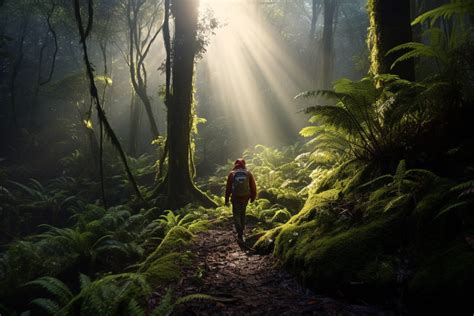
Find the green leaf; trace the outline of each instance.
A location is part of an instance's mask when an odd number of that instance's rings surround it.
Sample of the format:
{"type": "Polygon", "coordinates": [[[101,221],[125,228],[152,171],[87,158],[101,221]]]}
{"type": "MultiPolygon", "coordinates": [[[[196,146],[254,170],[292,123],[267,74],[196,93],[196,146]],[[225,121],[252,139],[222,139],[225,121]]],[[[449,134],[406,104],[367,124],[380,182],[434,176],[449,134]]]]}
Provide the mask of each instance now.
{"type": "Polygon", "coordinates": [[[470,204],[466,201],[462,201],[448,206],[438,213],[435,218],[436,219],[445,214],[451,211],[467,205],[470,204]]]}
{"type": "Polygon", "coordinates": [[[299,134],[304,137],[310,137],[315,135],[320,129],[318,126],[307,126],[300,130],[299,134]]]}

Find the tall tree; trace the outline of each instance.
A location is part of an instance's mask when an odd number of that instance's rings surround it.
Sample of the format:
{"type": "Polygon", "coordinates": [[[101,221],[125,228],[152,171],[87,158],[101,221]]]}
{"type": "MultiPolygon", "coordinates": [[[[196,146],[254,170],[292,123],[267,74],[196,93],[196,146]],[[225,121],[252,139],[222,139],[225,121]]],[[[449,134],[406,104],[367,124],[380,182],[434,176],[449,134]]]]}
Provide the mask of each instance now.
{"type": "MultiPolygon", "coordinates": [[[[164,206],[172,209],[181,207],[190,202],[198,202],[208,207],[215,206],[215,203],[195,186],[192,176],[191,143],[191,130],[193,123],[192,109],[194,101],[193,83],[195,58],[199,46],[197,41],[198,13],[199,0],[172,0],[170,8],[174,18],[174,35],[172,48],[171,75],[171,89],[167,89],[167,100],[168,114],[167,118],[168,168],[166,177],[158,189],[158,193],[165,197],[164,206]]],[[[170,3],[165,3],[166,7],[170,3]]]]}
{"type": "Polygon", "coordinates": [[[331,88],[332,84],[334,57],[334,37],[335,19],[337,15],[338,7],[338,0],[324,0],[324,23],[322,41],[322,65],[323,65],[321,77],[322,84],[325,89],[331,88]]]}
{"type": "MultiPolygon", "coordinates": [[[[152,103],[148,91],[148,76],[145,61],[151,48],[162,28],[156,26],[162,1],[132,0],[126,0],[125,7],[125,11],[128,29],[128,51],[124,56],[129,68],[131,83],[136,94],[141,100],[146,112],[149,122],[151,134],[153,138],[160,136],[157,124],[153,114],[152,103]]],[[[135,140],[130,141],[135,142],[135,140]]]]}
{"type": "Polygon", "coordinates": [[[414,63],[412,59],[400,63],[391,70],[390,68],[393,63],[403,52],[394,53],[387,55],[387,51],[398,45],[412,41],[412,34],[410,14],[410,0],[369,0],[368,4],[370,25],[369,30],[369,42],[371,53],[371,66],[370,70],[372,74],[394,73],[405,79],[414,80],[414,63]]]}

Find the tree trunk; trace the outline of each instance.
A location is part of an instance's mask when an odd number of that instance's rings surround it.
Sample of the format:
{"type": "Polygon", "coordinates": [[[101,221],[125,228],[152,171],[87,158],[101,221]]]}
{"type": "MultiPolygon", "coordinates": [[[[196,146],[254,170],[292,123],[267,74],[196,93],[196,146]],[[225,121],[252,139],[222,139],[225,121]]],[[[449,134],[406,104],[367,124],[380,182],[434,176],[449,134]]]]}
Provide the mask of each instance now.
{"type": "Polygon", "coordinates": [[[10,124],[15,128],[19,128],[18,122],[16,105],[16,83],[17,77],[21,67],[24,55],[24,45],[27,31],[27,27],[29,22],[29,17],[25,17],[23,21],[21,27],[19,45],[17,56],[13,63],[11,74],[10,85],[9,90],[10,88],[10,96],[11,114],[10,124]]]}
{"type": "Polygon", "coordinates": [[[371,53],[371,73],[375,75],[387,73],[393,73],[399,75],[402,79],[414,80],[414,61],[411,59],[397,64],[397,66],[391,70],[391,66],[396,59],[405,52],[399,52],[387,55],[387,51],[396,46],[404,43],[412,41],[412,31],[410,23],[410,0],[369,0],[369,18],[370,22],[369,35],[369,41],[371,53]]]}
{"type": "Polygon", "coordinates": [[[330,89],[332,86],[332,79],[334,59],[334,41],[333,37],[334,31],[334,20],[336,15],[337,9],[337,0],[324,0],[324,24],[322,41],[323,45],[322,59],[323,63],[323,67],[321,81],[324,89],[330,89]]]}
{"type": "Polygon", "coordinates": [[[318,0],[312,0],[312,13],[311,18],[310,37],[310,42],[313,42],[314,40],[316,28],[316,24],[318,16],[318,0]]]}
{"type": "Polygon", "coordinates": [[[137,90],[137,94],[141,100],[145,108],[150,127],[150,132],[152,136],[153,139],[157,139],[160,135],[155,118],[153,113],[152,106],[150,99],[147,94],[146,89],[138,88],[137,90]]]}
{"type": "Polygon", "coordinates": [[[194,62],[197,46],[196,42],[199,0],[173,0],[171,6],[175,24],[175,32],[173,49],[172,76],[172,97],[169,101],[168,116],[168,173],[164,185],[161,186],[162,193],[166,194],[165,208],[177,209],[191,202],[198,202],[210,208],[216,204],[211,200],[194,185],[191,174],[191,166],[190,137],[192,122],[193,88],[194,62]]]}
{"type": "Polygon", "coordinates": [[[132,93],[132,97],[130,107],[130,119],[129,142],[129,155],[134,156],[138,155],[137,154],[137,147],[139,121],[141,113],[141,109],[139,105],[137,103],[136,95],[133,90],[132,93]]]}

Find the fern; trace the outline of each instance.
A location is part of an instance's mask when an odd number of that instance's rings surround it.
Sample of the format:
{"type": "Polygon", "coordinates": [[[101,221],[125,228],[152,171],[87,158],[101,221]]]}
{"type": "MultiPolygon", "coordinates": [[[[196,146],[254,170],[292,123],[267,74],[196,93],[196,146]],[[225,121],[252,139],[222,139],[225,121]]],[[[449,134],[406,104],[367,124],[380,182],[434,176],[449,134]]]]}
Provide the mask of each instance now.
{"type": "Polygon", "coordinates": [[[416,18],[411,25],[415,25],[430,21],[430,27],[425,33],[429,35],[430,42],[428,45],[423,43],[411,42],[396,46],[387,52],[388,55],[399,51],[409,50],[397,58],[392,65],[391,70],[399,63],[414,58],[426,57],[435,59],[438,65],[439,70],[443,71],[448,67],[450,57],[453,56],[453,52],[470,39],[471,30],[464,26],[463,16],[467,14],[474,15],[474,5],[472,1],[462,0],[456,0],[424,13],[416,18]],[[440,19],[451,22],[451,32],[446,32],[436,27],[435,24],[440,19]],[[454,17],[458,17],[457,21],[454,17]]]}
{"type": "Polygon", "coordinates": [[[38,298],[31,301],[31,304],[35,305],[46,311],[48,314],[53,315],[57,315],[60,309],[60,307],[57,303],[50,299],[42,298],[38,298]]]}
{"type": "Polygon", "coordinates": [[[405,99],[414,98],[423,90],[424,86],[401,79],[397,76],[388,74],[364,78],[358,81],[352,81],[348,79],[340,79],[335,82],[333,94],[326,91],[302,93],[303,96],[325,95],[336,101],[334,105],[319,105],[306,108],[306,113],[311,114],[310,122],[316,125],[303,128],[300,133],[304,136],[314,138],[309,144],[314,144],[316,150],[336,152],[342,157],[350,159],[354,158],[367,160],[385,160],[387,156],[393,156],[393,148],[400,148],[400,144],[405,136],[405,131],[415,125],[425,123],[416,120],[419,107],[413,106],[411,101],[405,99]],[[407,91],[414,91],[408,96],[407,91]],[[344,157],[349,153],[350,157],[344,157]]]}
{"type": "Polygon", "coordinates": [[[455,192],[472,190],[474,187],[474,180],[469,180],[471,181],[467,181],[452,187],[450,190],[455,192]]]}
{"type": "Polygon", "coordinates": [[[26,283],[25,286],[29,286],[34,285],[39,286],[43,288],[53,295],[58,299],[60,303],[65,303],[69,301],[73,296],[73,295],[67,286],[61,281],[55,278],[51,277],[43,277],[26,283]]]}
{"type": "Polygon", "coordinates": [[[391,200],[386,205],[384,209],[384,212],[388,212],[389,210],[397,208],[406,204],[412,197],[412,195],[407,193],[408,194],[402,194],[391,200]]]}
{"type": "Polygon", "coordinates": [[[432,46],[421,43],[415,42],[411,42],[399,45],[389,50],[386,55],[391,54],[396,52],[408,50],[409,51],[403,54],[395,60],[392,64],[390,69],[394,69],[397,64],[405,61],[410,59],[423,57],[436,58],[446,62],[446,60],[443,55],[439,51],[435,50],[432,46]]]}
{"type": "Polygon", "coordinates": [[[206,300],[220,302],[234,302],[236,299],[231,298],[219,297],[206,294],[196,293],[198,294],[192,294],[182,297],[178,298],[176,301],[176,305],[183,304],[195,300],[206,300]]]}
{"type": "Polygon", "coordinates": [[[65,315],[69,314],[69,308],[65,308],[73,298],[73,295],[69,288],[60,280],[52,277],[43,277],[26,283],[24,286],[39,286],[46,290],[50,294],[54,296],[55,300],[43,298],[38,298],[31,301],[31,304],[35,305],[43,309],[52,315],[65,315]]]}
{"type": "Polygon", "coordinates": [[[169,288],[161,300],[159,305],[154,309],[150,315],[151,316],[163,316],[170,315],[173,311],[175,307],[175,305],[173,301],[172,292],[169,288]]]}
{"type": "Polygon", "coordinates": [[[464,0],[460,1],[459,0],[444,5],[424,13],[413,20],[412,25],[415,25],[423,23],[429,20],[432,27],[438,19],[442,18],[446,20],[451,18],[456,15],[470,14],[474,14],[474,3],[468,0],[464,0]]]}
{"type": "Polygon", "coordinates": [[[142,307],[139,305],[135,299],[131,299],[129,303],[127,308],[128,310],[128,315],[131,316],[145,316],[146,314],[142,307]]]}
{"type": "Polygon", "coordinates": [[[457,198],[459,201],[455,203],[449,205],[439,212],[435,218],[438,218],[454,210],[470,207],[474,204],[474,180],[471,180],[464,182],[451,187],[450,192],[460,192],[457,198]]]}

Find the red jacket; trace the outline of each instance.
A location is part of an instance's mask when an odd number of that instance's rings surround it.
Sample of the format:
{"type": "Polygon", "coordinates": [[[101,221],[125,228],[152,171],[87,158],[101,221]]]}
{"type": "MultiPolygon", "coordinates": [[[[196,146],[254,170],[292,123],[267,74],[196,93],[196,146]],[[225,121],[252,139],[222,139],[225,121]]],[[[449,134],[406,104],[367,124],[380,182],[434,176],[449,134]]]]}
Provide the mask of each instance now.
{"type": "Polygon", "coordinates": [[[245,162],[242,158],[235,161],[233,170],[229,174],[227,178],[225,197],[225,202],[227,204],[232,194],[232,187],[234,175],[236,170],[241,169],[245,169],[249,176],[250,196],[236,197],[232,196],[231,201],[237,201],[246,202],[250,199],[252,203],[256,199],[257,193],[255,179],[250,171],[246,170],[245,162]]]}

